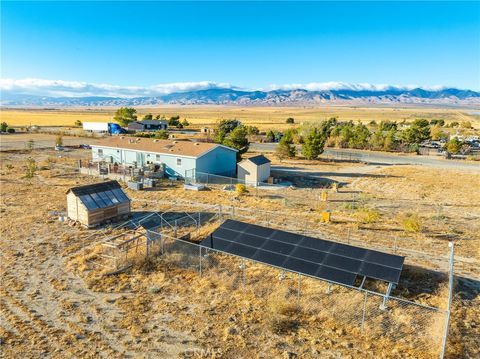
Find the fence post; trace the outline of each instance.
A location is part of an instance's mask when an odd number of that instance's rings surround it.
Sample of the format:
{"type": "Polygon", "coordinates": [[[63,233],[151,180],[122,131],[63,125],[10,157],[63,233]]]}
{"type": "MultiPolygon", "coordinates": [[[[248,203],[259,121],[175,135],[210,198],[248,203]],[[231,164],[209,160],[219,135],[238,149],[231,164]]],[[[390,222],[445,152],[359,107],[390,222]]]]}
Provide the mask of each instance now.
{"type": "Polygon", "coordinates": [[[203,247],[199,246],[199,274],[200,278],[202,275],[202,248],[203,247]]]}
{"type": "Polygon", "coordinates": [[[297,300],[300,301],[301,289],[301,276],[302,275],[298,274],[298,283],[297,296],[297,300]]]}
{"type": "Polygon", "coordinates": [[[362,320],[361,325],[361,329],[363,332],[365,320],[366,314],[366,308],[368,292],[366,291],[365,290],[365,294],[363,306],[362,320]]]}
{"type": "Polygon", "coordinates": [[[454,243],[450,241],[448,245],[450,249],[449,266],[449,289],[448,302],[446,316],[444,332],[440,357],[442,359],[444,358],[446,347],[447,342],[449,325],[451,310],[451,306],[453,294],[454,267],[454,243]]]}

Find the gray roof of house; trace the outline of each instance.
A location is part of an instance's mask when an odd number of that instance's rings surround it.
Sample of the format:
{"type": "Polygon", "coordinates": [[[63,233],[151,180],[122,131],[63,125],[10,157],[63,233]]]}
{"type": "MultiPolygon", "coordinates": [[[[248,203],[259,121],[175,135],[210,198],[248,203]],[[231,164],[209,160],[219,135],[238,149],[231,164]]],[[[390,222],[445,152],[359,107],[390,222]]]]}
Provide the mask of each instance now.
{"type": "Polygon", "coordinates": [[[252,162],[256,165],[259,166],[268,163],[272,162],[269,159],[262,155],[256,155],[258,156],[251,157],[246,160],[248,160],[252,162]]]}

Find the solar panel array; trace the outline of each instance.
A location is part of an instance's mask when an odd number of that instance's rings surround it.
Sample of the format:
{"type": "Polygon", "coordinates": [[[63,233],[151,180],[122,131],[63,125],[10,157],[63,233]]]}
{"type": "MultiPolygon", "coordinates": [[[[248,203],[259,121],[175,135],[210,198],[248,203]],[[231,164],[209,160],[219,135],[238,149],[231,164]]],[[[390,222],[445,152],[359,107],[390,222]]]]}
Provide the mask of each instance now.
{"type": "Polygon", "coordinates": [[[118,204],[126,202],[130,200],[122,189],[117,181],[109,181],[95,184],[71,188],[71,190],[89,210],[108,207],[118,204]]]}
{"type": "Polygon", "coordinates": [[[404,262],[404,257],[306,236],[233,220],[227,220],[208,237],[202,241],[201,245],[234,255],[326,280],[352,286],[359,275],[396,284],[398,283],[404,262]]]}

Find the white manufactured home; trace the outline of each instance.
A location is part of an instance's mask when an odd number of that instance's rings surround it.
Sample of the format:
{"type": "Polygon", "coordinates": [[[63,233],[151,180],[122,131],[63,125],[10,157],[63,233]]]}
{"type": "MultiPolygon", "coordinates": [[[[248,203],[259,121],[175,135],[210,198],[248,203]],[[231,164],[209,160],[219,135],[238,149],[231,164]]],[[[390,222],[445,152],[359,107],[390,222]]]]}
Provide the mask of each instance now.
{"type": "Polygon", "coordinates": [[[234,176],[236,172],[236,164],[237,150],[219,144],[199,142],[166,140],[120,136],[105,139],[92,146],[92,157],[94,161],[103,161],[120,164],[126,166],[141,167],[151,164],[164,166],[166,175],[184,177],[191,176],[198,172],[227,176],[234,176]]]}

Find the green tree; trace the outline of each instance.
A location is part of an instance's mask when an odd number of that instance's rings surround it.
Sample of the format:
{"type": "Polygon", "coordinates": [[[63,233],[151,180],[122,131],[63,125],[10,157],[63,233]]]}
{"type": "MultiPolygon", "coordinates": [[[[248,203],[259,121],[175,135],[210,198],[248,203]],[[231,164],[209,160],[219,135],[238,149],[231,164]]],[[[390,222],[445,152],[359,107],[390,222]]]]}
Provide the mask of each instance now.
{"type": "Polygon", "coordinates": [[[390,121],[386,120],[380,122],[380,126],[379,130],[382,131],[389,131],[392,129],[397,130],[398,127],[397,122],[393,121],[390,121]]]}
{"type": "Polygon", "coordinates": [[[445,121],[443,119],[437,120],[439,119],[433,119],[430,121],[430,125],[434,126],[436,125],[440,125],[438,126],[443,127],[445,125],[445,121]]]}
{"type": "Polygon", "coordinates": [[[116,111],[114,116],[114,120],[122,126],[124,127],[128,126],[129,123],[137,120],[136,109],[127,107],[122,107],[116,111]]]}
{"type": "Polygon", "coordinates": [[[182,124],[183,127],[186,127],[190,125],[190,123],[186,120],[188,119],[183,119],[182,124]]]}
{"type": "Polygon", "coordinates": [[[396,133],[397,131],[393,128],[387,132],[384,139],[384,150],[388,151],[392,151],[396,149],[397,147],[398,142],[396,138],[396,133]]]}
{"type": "Polygon", "coordinates": [[[81,120],[76,120],[74,123],[74,125],[78,127],[82,127],[83,124],[81,120]]]}
{"type": "Polygon", "coordinates": [[[446,148],[447,152],[451,153],[452,154],[456,154],[461,151],[462,146],[462,142],[456,137],[452,139],[447,143],[446,148]]]}
{"type": "Polygon", "coordinates": [[[291,158],[295,157],[296,153],[296,149],[292,142],[289,142],[284,136],[279,142],[278,146],[276,148],[276,153],[277,157],[281,160],[285,158],[291,158]]]}
{"type": "Polygon", "coordinates": [[[254,126],[246,126],[248,136],[249,135],[257,135],[259,134],[259,130],[258,127],[254,126]]]}
{"type": "Polygon", "coordinates": [[[146,114],[145,114],[142,120],[153,120],[153,115],[150,113],[146,114]]]}
{"type": "Polygon", "coordinates": [[[180,118],[180,116],[178,115],[176,116],[172,116],[168,121],[168,126],[174,127],[178,127],[179,124],[181,124],[179,120],[180,118]]]}
{"type": "Polygon", "coordinates": [[[167,131],[165,130],[159,130],[155,132],[154,138],[159,139],[168,139],[169,137],[169,135],[167,131]]]}
{"type": "Polygon", "coordinates": [[[8,124],[6,122],[2,122],[0,125],[0,131],[2,132],[6,132],[8,127],[8,124]]]}
{"type": "Polygon", "coordinates": [[[374,132],[371,136],[369,142],[370,148],[374,150],[380,150],[384,149],[385,142],[385,138],[383,133],[384,132],[379,130],[379,131],[374,132]]]}
{"type": "Polygon", "coordinates": [[[409,144],[418,144],[430,138],[430,133],[429,122],[424,119],[416,119],[410,126],[410,127],[403,131],[402,136],[403,141],[409,144]]]}
{"type": "Polygon", "coordinates": [[[226,135],[233,131],[235,128],[241,126],[241,122],[239,120],[233,119],[224,119],[219,121],[218,121],[216,125],[216,129],[217,131],[225,133],[226,135]]]}
{"type": "Polygon", "coordinates": [[[271,130],[267,132],[266,137],[266,142],[275,142],[275,137],[276,137],[274,132],[272,131],[274,130],[271,130]]]}
{"type": "Polygon", "coordinates": [[[352,137],[350,139],[349,146],[352,148],[362,149],[366,147],[368,143],[370,135],[370,132],[366,126],[360,123],[356,125],[355,125],[353,129],[352,137]]]}
{"type": "Polygon", "coordinates": [[[294,118],[290,117],[286,119],[286,123],[289,124],[294,124],[295,122],[294,118]]]}
{"type": "Polygon", "coordinates": [[[237,149],[239,154],[242,154],[248,151],[249,146],[249,142],[247,138],[247,132],[245,126],[238,126],[233,129],[224,139],[222,143],[226,146],[237,149]]]}
{"type": "Polygon", "coordinates": [[[310,132],[306,137],[302,146],[302,151],[305,158],[310,159],[316,159],[323,151],[323,150],[327,136],[325,134],[325,128],[324,131],[314,128],[310,132]]]}

